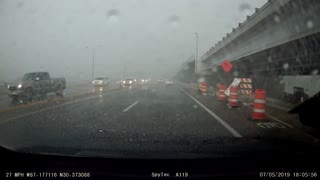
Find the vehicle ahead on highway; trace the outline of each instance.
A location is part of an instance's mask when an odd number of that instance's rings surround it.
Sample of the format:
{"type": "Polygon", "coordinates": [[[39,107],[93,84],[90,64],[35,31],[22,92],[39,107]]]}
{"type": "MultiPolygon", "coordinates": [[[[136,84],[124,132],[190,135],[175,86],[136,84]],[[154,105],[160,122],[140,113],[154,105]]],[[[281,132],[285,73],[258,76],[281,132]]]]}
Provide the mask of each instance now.
{"type": "Polygon", "coordinates": [[[165,80],[165,84],[168,85],[173,85],[173,81],[171,80],[165,80]]]}
{"type": "Polygon", "coordinates": [[[123,87],[135,85],[137,84],[135,80],[136,79],[126,79],[122,81],[121,86],[123,87]]]}
{"type": "Polygon", "coordinates": [[[108,86],[110,84],[110,80],[106,77],[96,77],[98,78],[94,78],[96,79],[92,81],[93,86],[108,86]]]}
{"type": "Polygon", "coordinates": [[[143,85],[149,83],[149,79],[145,78],[142,78],[137,81],[137,83],[141,85],[143,85]]]}
{"type": "Polygon", "coordinates": [[[42,97],[47,95],[47,93],[56,93],[57,96],[59,96],[63,97],[63,91],[66,87],[66,82],[65,78],[51,78],[49,73],[47,72],[33,72],[31,73],[26,73],[18,84],[14,85],[8,85],[8,96],[13,99],[12,100],[13,102],[22,101],[26,103],[26,102],[31,101],[33,97],[38,95],[42,96],[42,97]]]}

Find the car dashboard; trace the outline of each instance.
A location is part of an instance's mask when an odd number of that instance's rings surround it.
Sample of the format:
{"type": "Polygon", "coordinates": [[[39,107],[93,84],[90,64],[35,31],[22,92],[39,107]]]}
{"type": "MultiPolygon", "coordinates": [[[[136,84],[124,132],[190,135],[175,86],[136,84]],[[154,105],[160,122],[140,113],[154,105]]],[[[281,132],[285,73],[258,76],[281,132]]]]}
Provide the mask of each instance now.
{"type": "Polygon", "coordinates": [[[42,155],[16,152],[3,148],[0,149],[1,156],[2,178],[25,177],[34,177],[42,179],[62,177],[76,178],[105,179],[126,179],[130,178],[143,179],[160,178],[175,179],[179,178],[183,179],[222,178],[251,177],[255,178],[268,177],[276,177],[281,178],[298,176],[293,173],[310,173],[310,177],[318,175],[319,171],[319,156],[293,155],[289,152],[287,157],[280,154],[254,153],[252,155],[240,156],[229,156],[223,157],[187,159],[173,157],[168,159],[150,158],[145,159],[116,157],[118,158],[92,157],[83,157],[52,155],[42,155]]]}

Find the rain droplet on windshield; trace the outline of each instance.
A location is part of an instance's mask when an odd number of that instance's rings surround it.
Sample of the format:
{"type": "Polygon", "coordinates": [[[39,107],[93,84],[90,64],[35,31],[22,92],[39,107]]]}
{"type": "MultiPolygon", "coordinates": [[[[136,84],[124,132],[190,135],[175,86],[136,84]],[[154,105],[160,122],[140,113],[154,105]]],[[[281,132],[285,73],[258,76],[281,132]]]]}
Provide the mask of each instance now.
{"type": "Polygon", "coordinates": [[[313,69],[315,70],[312,70],[311,74],[314,75],[318,75],[319,72],[318,69],[313,69]]]}
{"type": "Polygon", "coordinates": [[[233,76],[237,77],[238,75],[239,77],[239,72],[238,71],[234,71],[233,74],[233,76]]]}
{"type": "Polygon", "coordinates": [[[286,69],[290,68],[289,67],[289,65],[290,64],[287,63],[283,64],[283,68],[286,69]]]}
{"type": "Polygon", "coordinates": [[[112,9],[113,10],[109,10],[107,13],[107,19],[111,22],[118,22],[119,18],[119,14],[120,14],[118,10],[112,9]]]}
{"type": "Polygon", "coordinates": [[[252,9],[250,5],[251,4],[246,3],[242,3],[239,5],[239,9],[241,12],[246,10],[249,9],[249,10],[252,9]]]}
{"type": "Polygon", "coordinates": [[[275,15],[274,17],[274,21],[277,23],[279,23],[281,21],[279,15],[275,15]]]}
{"type": "Polygon", "coordinates": [[[170,24],[174,27],[177,27],[179,25],[180,21],[181,21],[179,16],[174,15],[168,18],[170,19],[168,20],[170,24]]]}
{"type": "Polygon", "coordinates": [[[198,80],[198,84],[199,83],[205,82],[205,79],[203,78],[199,78],[198,80]]]}
{"type": "Polygon", "coordinates": [[[294,28],[296,32],[299,32],[300,31],[300,27],[297,25],[295,25],[294,28]]]}
{"type": "Polygon", "coordinates": [[[308,20],[307,22],[307,26],[310,30],[311,29],[315,26],[314,25],[312,20],[308,20]]]}
{"type": "Polygon", "coordinates": [[[217,72],[217,68],[215,67],[213,67],[212,70],[212,72],[217,72]]]}
{"type": "Polygon", "coordinates": [[[252,14],[252,8],[250,4],[246,3],[241,3],[239,6],[239,11],[245,15],[248,16],[252,14]]]}

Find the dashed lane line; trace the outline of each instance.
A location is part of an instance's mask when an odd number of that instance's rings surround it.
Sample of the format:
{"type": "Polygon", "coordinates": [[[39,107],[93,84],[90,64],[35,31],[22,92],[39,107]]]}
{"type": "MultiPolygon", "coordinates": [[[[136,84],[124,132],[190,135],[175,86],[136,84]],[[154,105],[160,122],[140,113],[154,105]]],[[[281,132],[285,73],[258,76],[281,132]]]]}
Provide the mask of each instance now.
{"type": "Polygon", "coordinates": [[[126,112],[132,108],[134,106],[139,103],[139,101],[135,101],[135,102],[123,110],[122,112],[126,112]]]}

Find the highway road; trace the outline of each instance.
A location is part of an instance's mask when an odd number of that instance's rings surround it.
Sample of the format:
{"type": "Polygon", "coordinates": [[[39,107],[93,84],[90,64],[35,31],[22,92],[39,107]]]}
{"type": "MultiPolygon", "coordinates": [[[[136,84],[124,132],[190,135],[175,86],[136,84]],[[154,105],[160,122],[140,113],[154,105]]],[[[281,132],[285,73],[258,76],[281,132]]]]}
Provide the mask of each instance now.
{"type": "Polygon", "coordinates": [[[178,149],[192,148],[195,143],[221,139],[262,138],[266,137],[275,138],[287,138],[314,143],[318,143],[318,139],[286,123],[272,119],[261,121],[250,120],[251,109],[247,106],[242,106],[230,109],[223,103],[218,102],[214,96],[201,96],[191,89],[177,84],[170,86],[163,84],[148,84],[150,85],[121,88],[115,85],[94,92],[84,93],[72,98],[57,99],[38,104],[26,105],[20,108],[0,112],[0,144],[5,147],[10,147],[15,149],[28,148],[60,147],[82,147],[88,149],[94,149],[107,148],[117,150],[129,150],[150,144],[158,144],[158,146],[152,146],[160,151],[164,146],[178,149]]]}

